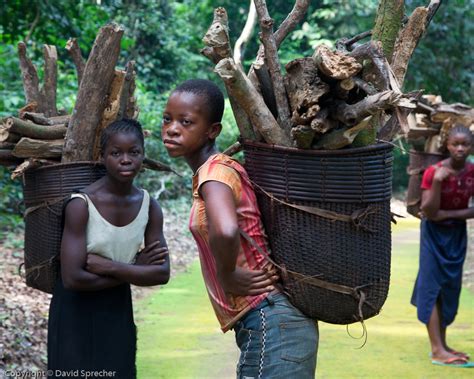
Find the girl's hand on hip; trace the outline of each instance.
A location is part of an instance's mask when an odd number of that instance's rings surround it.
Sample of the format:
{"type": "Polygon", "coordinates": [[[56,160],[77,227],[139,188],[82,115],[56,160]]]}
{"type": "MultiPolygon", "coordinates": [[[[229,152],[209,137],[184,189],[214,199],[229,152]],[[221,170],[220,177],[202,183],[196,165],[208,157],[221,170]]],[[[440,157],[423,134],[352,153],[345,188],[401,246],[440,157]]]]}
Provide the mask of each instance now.
{"type": "Polygon", "coordinates": [[[254,296],[273,291],[275,289],[274,285],[279,279],[275,269],[267,270],[266,269],[260,270],[252,270],[236,267],[234,271],[230,273],[226,273],[225,275],[219,275],[219,278],[225,292],[235,295],[246,296],[254,296]]]}

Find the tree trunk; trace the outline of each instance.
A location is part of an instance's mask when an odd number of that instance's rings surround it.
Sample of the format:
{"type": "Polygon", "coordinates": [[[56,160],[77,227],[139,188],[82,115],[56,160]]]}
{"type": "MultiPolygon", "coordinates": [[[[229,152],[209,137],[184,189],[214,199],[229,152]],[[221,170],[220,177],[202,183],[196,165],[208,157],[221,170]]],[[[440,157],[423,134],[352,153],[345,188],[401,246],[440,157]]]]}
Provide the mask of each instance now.
{"type": "Polygon", "coordinates": [[[381,0],[379,4],[376,16],[375,23],[372,33],[372,40],[381,41],[384,54],[388,61],[391,62],[391,59],[398,33],[402,25],[402,21],[404,14],[405,0],[381,0]]]}
{"type": "Polygon", "coordinates": [[[77,96],[75,107],[69,125],[67,133],[65,146],[62,158],[62,162],[83,161],[89,161],[93,159],[94,140],[98,126],[106,105],[107,97],[115,70],[116,65],[120,50],[120,43],[123,33],[123,29],[115,24],[109,24],[100,30],[86,64],[85,70],[77,96]]]}

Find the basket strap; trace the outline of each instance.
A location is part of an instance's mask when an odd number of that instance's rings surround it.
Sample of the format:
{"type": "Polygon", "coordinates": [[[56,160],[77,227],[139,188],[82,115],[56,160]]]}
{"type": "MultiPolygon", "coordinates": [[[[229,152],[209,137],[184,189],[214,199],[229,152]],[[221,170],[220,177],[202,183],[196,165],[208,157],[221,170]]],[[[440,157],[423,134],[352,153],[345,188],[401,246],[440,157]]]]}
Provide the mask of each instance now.
{"type": "Polygon", "coordinates": [[[358,229],[362,229],[373,234],[374,231],[363,224],[365,218],[372,214],[377,213],[378,209],[373,205],[369,205],[365,208],[358,209],[354,211],[350,215],[342,214],[332,211],[320,208],[289,203],[278,198],[265,190],[253,181],[251,183],[272,200],[276,201],[282,204],[302,211],[308,213],[334,221],[350,222],[358,229]]]}
{"type": "Polygon", "coordinates": [[[321,288],[343,294],[352,296],[358,303],[358,314],[353,316],[359,321],[363,322],[362,306],[366,304],[378,313],[378,311],[371,303],[367,301],[365,293],[360,289],[370,286],[370,284],[365,285],[352,288],[348,286],[333,283],[317,278],[317,275],[313,276],[306,275],[290,270],[285,267],[274,262],[266,252],[257,244],[253,238],[240,228],[239,229],[240,233],[257,251],[282,272],[282,276],[285,282],[289,275],[290,275],[297,279],[301,284],[302,282],[321,288]]]}
{"type": "Polygon", "coordinates": [[[24,213],[24,217],[25,217],[31,213],[36,211],[42,208],[48,207],[52,205],[56,204],[68,198],[71,195],[66,195],[68,196],[57,197],[47,201],[45,201],[38,205],[27,208],[24,213]]]}

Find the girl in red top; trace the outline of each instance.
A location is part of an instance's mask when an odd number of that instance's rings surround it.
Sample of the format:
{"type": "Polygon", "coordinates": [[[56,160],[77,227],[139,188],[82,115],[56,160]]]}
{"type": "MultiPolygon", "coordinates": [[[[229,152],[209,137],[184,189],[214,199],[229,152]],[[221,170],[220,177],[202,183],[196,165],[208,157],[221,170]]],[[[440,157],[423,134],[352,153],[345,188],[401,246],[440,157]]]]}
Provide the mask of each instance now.
{"type": "Polygon", "coordinates": [[[474,218],[474,207],[469,207],[469,202],[474,193],[474,164],[466,162],[472,145],[472,135],[468,128],[458,125],[450,130],[447,142],[447,147],[450,157],[430,167],[425,171],[421,185],[422,191],[421,209],[423,214],[420,236],[420,261],[419,270],[411,302],[416,306],[419,320],[426,324],[431,345],[433,364],[461,367],[474,367],[474,363],[469,361],[469,356],[448,346],[446,340],[446,327],[454,321],[458,307],[462,281],[462,271],[467,245],[466,219],[474,218]]]}

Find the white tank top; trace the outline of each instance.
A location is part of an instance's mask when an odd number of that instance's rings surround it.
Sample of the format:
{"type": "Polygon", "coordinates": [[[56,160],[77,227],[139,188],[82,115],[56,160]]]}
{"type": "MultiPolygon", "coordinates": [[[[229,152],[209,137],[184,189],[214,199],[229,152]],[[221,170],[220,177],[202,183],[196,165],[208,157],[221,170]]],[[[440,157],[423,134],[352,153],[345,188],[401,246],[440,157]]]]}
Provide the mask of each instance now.
{"type": "Polygon", "coordinates": [[[115,261],[123,263],[132,263],[141,246],[143,245],[146,226],[148,222],[149,206],[149,193],[143,189],[143,198],[141,207],[135,219],[130,223],[124,226],[117,226],[113,225],[103,218],[88,196],[85,194],[72,194],[71,198],[81,197],[88,204],[89,216],[86,234],[87,248],[87,252],[97,254],[115,261]]]}

